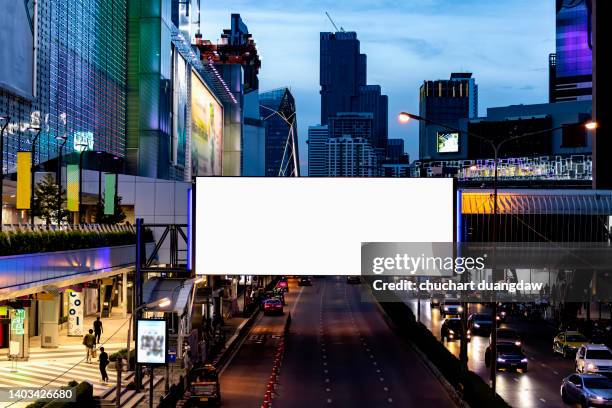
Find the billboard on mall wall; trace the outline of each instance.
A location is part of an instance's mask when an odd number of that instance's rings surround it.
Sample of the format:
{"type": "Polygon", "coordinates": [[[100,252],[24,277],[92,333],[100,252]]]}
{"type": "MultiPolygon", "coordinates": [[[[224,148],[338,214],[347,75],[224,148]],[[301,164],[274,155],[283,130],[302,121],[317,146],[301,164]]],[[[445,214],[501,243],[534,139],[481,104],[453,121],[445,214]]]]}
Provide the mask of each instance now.
{"type": "Polygon", "coordinates": [[[29,99],[34,96],[35,68],[36,61],[35,50],[35,27],[36,23],[35,12],[36,0],[0,0],[0,46],[0,88],[29,99]]]}
{"type": "Polygon", "coordinates": [[[192,70],[191,79],[191,153],[192,176],[218,176],[222,175],[223,129],[223,107],[196,73],[192,70]]]}
{"type": "Polygon", "coordinates": [[[175,47],[174,52],[175,57],[174,64],[173,87],[173,127],[172,150],[172,160],[175,165],[186,166],[186,154],[188,122],[187,123],[188,105],[188,73],[189,73],[185,59],[177,52],[175,47]]]}
{"type": "Polygon", "coordinates": [[[192,206],[195,219],[190,221],[195,227],[194,236],[195,270],[198,275],[347,275],[360,274],[362,244],[374,242],[390,243],[401,242],[452,243],[454,239],[455,201],[455,186],[452,178],[365,178],[197,177],[196,182],[195,202],[192,206]]]}

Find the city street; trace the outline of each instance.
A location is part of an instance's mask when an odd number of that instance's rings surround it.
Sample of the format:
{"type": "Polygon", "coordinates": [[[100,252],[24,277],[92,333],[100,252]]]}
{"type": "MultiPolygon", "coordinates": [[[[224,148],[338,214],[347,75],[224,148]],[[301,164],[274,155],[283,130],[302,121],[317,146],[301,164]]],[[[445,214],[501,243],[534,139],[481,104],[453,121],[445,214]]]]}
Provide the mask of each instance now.
{"type": "MultiPolygon", "coordinates": [[[[400,341],[385,323],[375,304],[361,301],[360,285],[347,285],[345,277],[321,277],[312,279],[313,286],[298,287],[291,278],[285,313],[291,310],[292,322],[274,403],[275,407],[354,406],[417,406],[450,407],[455,406],[445,390],[412,350],[400,341]]],[[[282,331],[284,318],[266,315],[257,323],[234,358],[220,377],[224,407],[258,406],[263,398],[266,384],[272,368],[272,358],[278,336],[282,331]]]]}
{"type": "MultiPolygon", "coordinates": [[[[498,371],[497,380],[497,392],[506,402],[515,407],[558,407],[563,405],[559,392],[562,379],[574,371],[574,358],[565,358],[552,352],[552,342],[554,330],[542,322],[533,322],[513,321],[511,317],[508,322],[499,326],[515,329],[519,334],[523,342],[524,353],[529,359],[528,372],[524,373],[518,372],[498,371]]],[[[468,363],[469,369],[475,372],[488,382],[490,377],[490,370],[485,366],[484,357],[489,341],[488,336],[480,336],[476,335],[468,345],[468,363]]],[[[421,322],[427,326],[438,339],[440,339],[440,327],[443,319],[438,308],[430,308],[430,300],[421,300],[421,322]]],[[[447,342],[446,347],[455,355],[459,357],[460,341],[447,342]]],[[[479,305],[471,305],[470,312],[487,312],[487,309],[479,305]]],[[[416,316],[416,300],[408,301],[416,316]]]]}

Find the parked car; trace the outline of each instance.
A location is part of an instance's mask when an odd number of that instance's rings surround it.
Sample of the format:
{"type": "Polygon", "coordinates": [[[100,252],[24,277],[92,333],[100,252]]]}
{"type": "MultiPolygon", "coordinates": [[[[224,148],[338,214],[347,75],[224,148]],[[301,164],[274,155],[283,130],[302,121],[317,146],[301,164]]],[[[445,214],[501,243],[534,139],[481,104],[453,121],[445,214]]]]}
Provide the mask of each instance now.
{"type": "Polygon", "coordinates": [[[600,344],[587,344],[580,347],[576,353],[575,364],[576,372],[583,373],[597,373],[607,375],[612,375],[612,351],[607,346],[600,344]]]}
{"type": "MultiPolygon", "coordinates": [[[[441,326],[441,341],[450,341],[462,338],[463,336],[463,330],[460,318],[446,318],[443,322],[441,326]]],[[[466,339],[470,342],[471,335],[470,330],[466,330],[467,334],[466,339]]]]}
{"type": "MultiPolygon", "coordinates": [[[[517,332],[514,330],[506,328],[499,328],[496,332],[497,334],[496,339],[498,343],[503,342],[509,342],[514,344],[520,347],[522,346],[522,342],[517,332]]],[[[489,338],[489,344],[493,343],[492,342],[492,332],[489,338]]]]}
{"type": "Polygon", "coordinates": [[[458,315],[463,312],[463,307],[460,301],[456,299],[444,299],[441,308],[441,314],[444,318],[447,315],[458,315]]]}
{"type": "Polygon", "coordinates": [[[579,403],[581,407],[586,408],[590,406],[604,407],[608,406],[612,406],[612,380],[601,374],[572,374],[563,379],[560,390],[562,401],[567,404],[572,404],[579,403]]]}
{"type": "Polygon", "coordinates": [[[565,357],[575,354],[578,349],[589,342],[580,332],[576,331],[565,331],[558,334],[553,340],[553,352],[562,354],[565,357]]]}
{"type": "Polygon", "coordinates": [[[221,396],[220,385],[216,368],[210,364],[206,364],[203,366],[198,368],[194,368],[190,374],[191,381],[189,399],[187,404],[189,407],[218,406],[221,404],[221,396]]]}
{"type": "Polygon", "coordinates": [[[283,315],[284,311],[283,310],[283,305],[281,301],[277,299],[269,299],[265,301],[264,302],[264,315],[283,315]]]}
{"type": "Polygon", "coordinates": [[[468,327],[473,335],[477,334],[489,334],[491,330],[492,326],[492,315],[479,313],[473,313],[468,318],[468,327]]]}
{"type": "MultiPolygon", "coordinates": [[[[517,346],[512,343],[498,343],[496,347],[496,369],[520,369],[524,372],[527,372],[528,368],[528,360],[522,351],[521,347],[517,346]]],[[[485,351],[485,364],[488,368],[491,365],[492,351],[490,344],[485,351]]]]}

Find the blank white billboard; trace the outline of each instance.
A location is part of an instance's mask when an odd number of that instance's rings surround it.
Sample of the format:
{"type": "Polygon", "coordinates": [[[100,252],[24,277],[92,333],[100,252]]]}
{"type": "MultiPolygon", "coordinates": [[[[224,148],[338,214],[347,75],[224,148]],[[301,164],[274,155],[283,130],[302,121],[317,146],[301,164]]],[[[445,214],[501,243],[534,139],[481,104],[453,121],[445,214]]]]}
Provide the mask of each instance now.
{"type": "Polygon", "coordinates": [[[358,275],[361,270],[361,244],[367,242],[453,242],[454,188],[452,178],[428,179],[390,178],[259,178],[237,177],[198,177],[196,181],[194,239],[196,274],[216,275],[358,275]]]}

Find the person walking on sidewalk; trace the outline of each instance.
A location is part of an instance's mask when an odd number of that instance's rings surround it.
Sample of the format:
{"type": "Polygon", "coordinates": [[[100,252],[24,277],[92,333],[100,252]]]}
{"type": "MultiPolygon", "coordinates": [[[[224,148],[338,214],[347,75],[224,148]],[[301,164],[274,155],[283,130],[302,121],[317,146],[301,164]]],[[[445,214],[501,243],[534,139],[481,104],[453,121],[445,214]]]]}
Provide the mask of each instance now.
{"type": "Polygon", "coordinates": [[[103,326],[99,316],[98,316],[94,322],[93,324],[96,343],[100,344],[100,338],[103,331],[103,326]]]}
{"type": "Polygon", "coordinates": [[[95,338],[93,334],[93,330],[91,328],[88,333],[84,336],[83,341],[83,345],[85,345],[86,349],[86,361],[87,363],[91,363],[91,359],[93,355],[94,348],[96,343],[95,338]]]}
{"type": "Polygon", "coordinates": [[[104,347],[100,347],[99,363],[99,367],[103,382],[108,382],[108,376],[106,370],[106,368],[109,363],[109,359],[108,354],[104,351],[104,347]]]}

